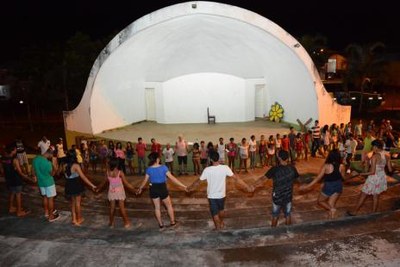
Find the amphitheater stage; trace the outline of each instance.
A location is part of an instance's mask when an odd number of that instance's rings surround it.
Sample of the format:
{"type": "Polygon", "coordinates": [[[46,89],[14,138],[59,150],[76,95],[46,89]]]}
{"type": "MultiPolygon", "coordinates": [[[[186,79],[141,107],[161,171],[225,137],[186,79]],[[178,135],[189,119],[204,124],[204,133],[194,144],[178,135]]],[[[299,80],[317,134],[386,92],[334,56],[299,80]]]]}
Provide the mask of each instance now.
{"type": "Polygon", "coordinates": [[[224,138],[226,144],[232,136],[238,143],[244,136],[248,141],[251,135],[255,135],[257,140],[259,140],[262,133],[266,137],[280,133],[281,135],[289,133],[289,124],[283,123],[276,123],[261,119],[250,122],[228,123],[204,124],[206,123],[190,124],[161,124],[154,122],[142,122],[121,128],[107,131],[96,136],[106,139],[136,142],[138,137],[142,137],[145,142],[149,143],[151,138],[155,138],[159,143],[164,144],[170,143],[174,144],[177,139],[178,135],[183,135],[184,139],[190,143],[199,142],[201,141],[217,143],[220,137],[224,138]]]}

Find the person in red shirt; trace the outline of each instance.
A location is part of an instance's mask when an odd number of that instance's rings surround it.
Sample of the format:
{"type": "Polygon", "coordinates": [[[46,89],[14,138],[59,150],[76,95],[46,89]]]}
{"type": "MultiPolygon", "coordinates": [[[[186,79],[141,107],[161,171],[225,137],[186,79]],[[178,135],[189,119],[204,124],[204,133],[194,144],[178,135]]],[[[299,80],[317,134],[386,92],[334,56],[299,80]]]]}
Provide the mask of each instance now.
{"type": "Polygon", "coordinates": [[[136,145],[135,149],[137,153],[138,159],[138,175],[145,175],[146,164],[145,155],[147,148],[146,150],[146,145],[143,141],[141,137],[138,138],[138,142],[136,145]]]}
{"type": "Polygon", "coordinates": [[[231,136],[230,141],[226,146],[228,158],[228,165],[231,169],[234,174],[235,170],[234,167],[235,163],[235,160],[237,156],[238,152],[238,147],[236,143],[234,143],[234,138],[232,137],[231,136]]]}
{"type": "Polygon", "coordinates": [[[289,154],[289,139],[287,135],[283,135],[283,139],[282,137],[281,142],[282,150],[287,151],[289,154]]]}
{"type": "Polygon", "coordinates": [[[304,158],[304,150],[303,152],[304,146],[304,142],[301,132],[297,133],[295,141],[296,159],[304,158]]]}
{"type": "Polygon", "coordinates": [[[155,139],[156,138],[152,138],[151,141],[152,145],[151,146],[151,150],[152,154],[153,152],[158,154],[160,157],[161,159],[161,152],[162,154],[161,148],[161,144],[158,143],[155,139]]]}
{"type": "Polygon", "coordinates": [[[309,130],[305,133],[304,133],[303,137],[304,141],[304,156],[306,161],[308,161],[308,155],[310,148],[310,144],[311,140],[312,132],[313,131],[309,130]]]}

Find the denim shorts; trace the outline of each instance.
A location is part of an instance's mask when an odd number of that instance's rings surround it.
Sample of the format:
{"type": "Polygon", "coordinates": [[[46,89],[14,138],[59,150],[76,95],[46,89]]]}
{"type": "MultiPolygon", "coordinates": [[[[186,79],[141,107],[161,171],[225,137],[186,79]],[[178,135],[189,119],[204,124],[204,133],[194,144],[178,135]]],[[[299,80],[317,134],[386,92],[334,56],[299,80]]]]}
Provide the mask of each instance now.
{"type": "Polygon", "coordinates": [[[283,210],[285,217],[286,217],[290,216],[292,207],[292,203],[290,202],[288,202],[285,206],[277,205],[273,202],[272,203],[272,215],[274,218],[279,217],[279,216],[281,209],[283,210]]]}
{"type": "Polygon", "coordinates": [[[224,208],[225,198],[217,199],[212,199],[208,198],[209,202],[211,214],[213,216],[217,215],[219,212],[224,210],[224,208]]]}
{"type": "Polygon", "coordinates": [[[48,187],[39,187],[41,195],[44,196],[49,197],[47,198],[55,197],[56,195],[56,189],[55,185],[52,185],[48,187]]]}
{"type": "Polygon", "coordinates": [[[323,187],[322,190],[322,194],[328,197],[331,196],[336,193],[342,193],[343,189],[343,184],[341,180],[339,180],[335,181],[325,182],[323,187]]]}

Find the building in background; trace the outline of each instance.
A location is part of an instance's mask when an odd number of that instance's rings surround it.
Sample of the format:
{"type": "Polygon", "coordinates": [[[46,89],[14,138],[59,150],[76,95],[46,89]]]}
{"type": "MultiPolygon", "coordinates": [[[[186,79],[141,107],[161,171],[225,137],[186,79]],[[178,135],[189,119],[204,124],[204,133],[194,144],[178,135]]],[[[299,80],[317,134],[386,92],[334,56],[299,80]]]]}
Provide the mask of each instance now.
{"type": "Polygon", "coordinates": [[[310,57],[300,43],[277,24],[253,12],[237,7],[220,3],[195,1],[178,4],[158,10],[139,19],[117,34],[101,53],[93,65],[82,100],[75,110],[64,112],[66,132],[93,134],[143,121],[153,121],[164,124],[189,123],[207,123],[207,107],[219,122],[242,122],[251,121],[258,117],[265,117],[273,103],[278,102],[285,110],[285,121],[294,123],[298,120],[319,119],[322,124],[347,122],[350,118],[350,107],[340,105],[328,94],[310,57]]]}

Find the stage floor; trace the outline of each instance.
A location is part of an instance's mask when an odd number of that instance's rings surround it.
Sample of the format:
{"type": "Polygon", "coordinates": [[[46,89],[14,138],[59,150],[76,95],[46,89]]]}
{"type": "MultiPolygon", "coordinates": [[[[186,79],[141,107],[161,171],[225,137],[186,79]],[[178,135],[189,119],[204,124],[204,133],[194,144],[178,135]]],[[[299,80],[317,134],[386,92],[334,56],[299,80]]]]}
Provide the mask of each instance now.
{"type": "Polygon", "coordinates": [[[267,139],[271,135],[275,135],[280,132],[281,135],[289,133],[289,125],[284,123],[276,123],[260,119],[251,122],[233,123],[227,123],[205,124],[201,123],[197,124],[161,124],[154,122],[144,122],[138,123],[118,129],[107,131],[96,136],[107,139],[125,141],[137,142],[137,137],[142,137],[146,143],[150,143],[151,138],[155,138],[160,143],[164,145],[168,143],[174,144],[177,139],[178,135],[183,135],[184,139],[189,142],[199,142],[203,139],[207,144],[210,140],[215,144],[217,143],[220,137],[223,137],[225,143],[229,142],[229,138],[233,137],[236,143],[240,142],[244,136],[248,141],[251,135],[255,134],[256,140],[260,140],[260,135],[264,134],[267,139]]]}

